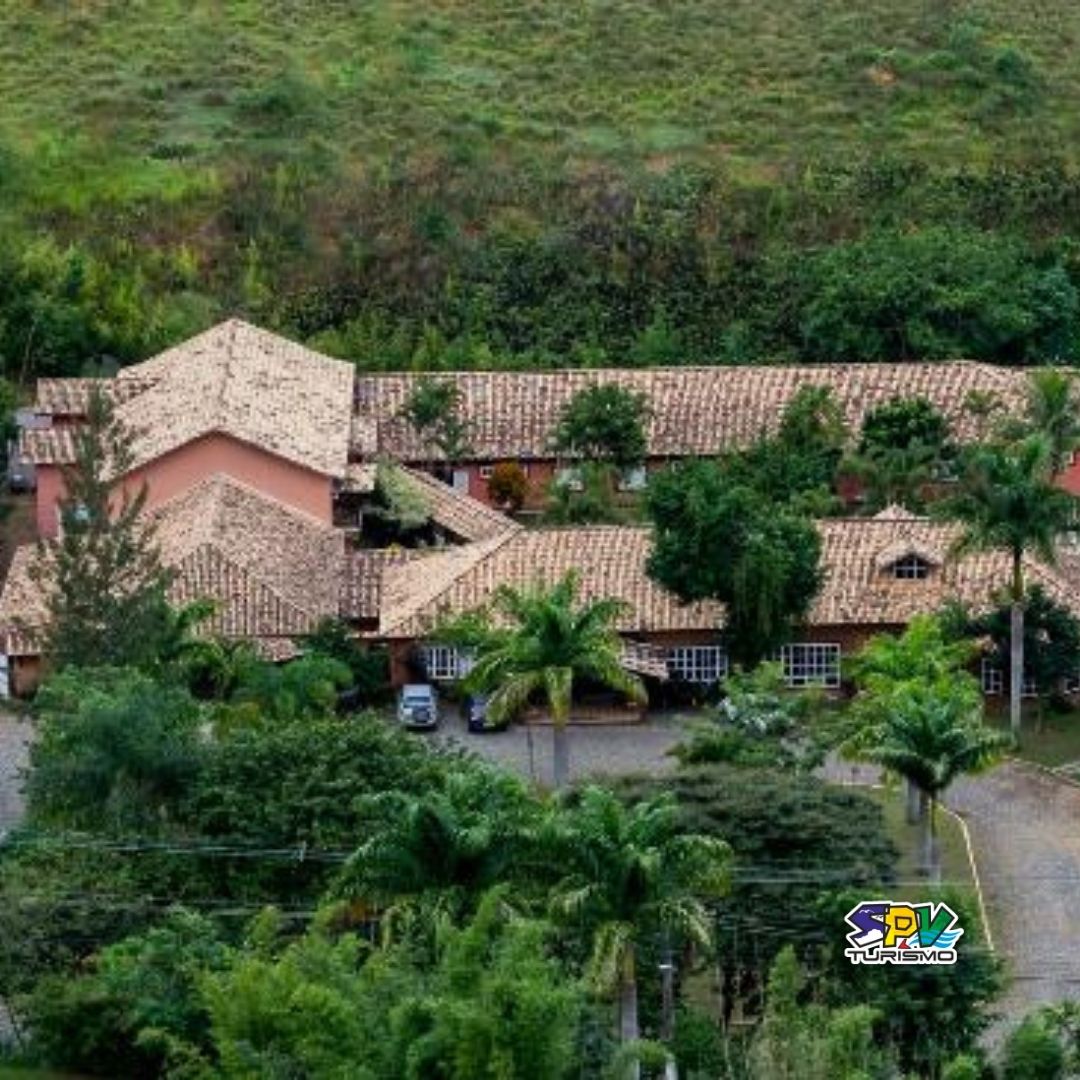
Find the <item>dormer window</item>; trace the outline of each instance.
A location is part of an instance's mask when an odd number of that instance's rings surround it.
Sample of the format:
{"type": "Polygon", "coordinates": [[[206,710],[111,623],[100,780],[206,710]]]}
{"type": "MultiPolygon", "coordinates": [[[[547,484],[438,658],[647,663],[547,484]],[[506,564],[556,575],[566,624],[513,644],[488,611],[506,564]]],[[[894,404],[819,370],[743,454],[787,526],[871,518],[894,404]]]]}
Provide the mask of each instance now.
{"type": "Polygon", "coordinates": [[[892,565],[892,576],[898,580],[921,580],[928,577],[930,570],[930,563],[919,555],[911,553],[895,561],[892,565]]]}

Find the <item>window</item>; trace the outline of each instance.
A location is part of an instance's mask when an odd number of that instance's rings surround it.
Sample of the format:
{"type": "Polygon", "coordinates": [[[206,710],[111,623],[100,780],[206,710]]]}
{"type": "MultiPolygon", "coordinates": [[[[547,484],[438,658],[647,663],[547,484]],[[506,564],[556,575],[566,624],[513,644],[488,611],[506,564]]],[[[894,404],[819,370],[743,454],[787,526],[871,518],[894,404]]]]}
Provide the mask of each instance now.
{"type": "Polygon", "coordinates": [[[424,647],[422,651],[425,670],[428,678],[433,681],[453,681],[465,676],[471,669],[474,663],[472,653],[466,650],[460,650],[452,646],[430,645],[424,647]]]}
{"type": "Polygon", "coordinates": [[[644,490],[647,485],[647,473],[644,466],[638,466],[622,472],[618,482],[618,488],[622,491],[636,492],[644,490]]]}
{"type": "Polygon", "coordinates": [[[784,678],[789,687],[796,688],[815,686],[834,688],[840,686],[840,646],[836,644],[799,643],[784,646],[781,652],[784,678]]]}
{"type": "Polygon", "coordinates": [[[479,468],[479,474],[482,479],[490,479],[493,474],[494,467],[490,464],[482,464],[479,468]]]}
{"type": "Polygon", "coordinates": [[[667,664],[670,674],[674,677],[690,683],[711,685],[724,678],[728,670],[728,659],[722,647],[715,645],[695,645],[670,648],[667,658],[667,664]]]}
{"type": "MultiPolygon", "coordinates": [[[[983,693],[987,695],[1000,695],[1005,693],[1007,682],[1004,670],[996,664],[991,657],[982,657],[980,671],[980,681],[983,693]]],[[[1021,696],[1027,698],[1033,698],[1038,696],[1038,690],[1036,680],[1031,673],[1025,672],[1022,683],[1021,696]]]]}
{"type": "Polygon", "coordinates": [[[1080,695],[1080,673],[1065,678],[1062,683],[1062,692],[1066,695],[1072,697],[1080,695]]]}
{"type": "Polygon", "coordinates": [[[558,470],[555,480],[557,486],[562,487],[575,492],[581,492],[584,488],[579,468],[569,467],[558,470]]]}
{"type": "Polygon", "coordinates": [[[920,556],[913,554],[909,554],[893,563],[892,567],[893,577],[900,580],[918,580],[925,579],[928,575],[930,567],[928,562],[920,556]]]}
{"type": "Polygon", "coordinates": [[[989,657],[983,657],[981,661],[980,674],[980,680],[983,693],[987,695],[1001,695],[1004,691],[1004,673],[989,657]]]}

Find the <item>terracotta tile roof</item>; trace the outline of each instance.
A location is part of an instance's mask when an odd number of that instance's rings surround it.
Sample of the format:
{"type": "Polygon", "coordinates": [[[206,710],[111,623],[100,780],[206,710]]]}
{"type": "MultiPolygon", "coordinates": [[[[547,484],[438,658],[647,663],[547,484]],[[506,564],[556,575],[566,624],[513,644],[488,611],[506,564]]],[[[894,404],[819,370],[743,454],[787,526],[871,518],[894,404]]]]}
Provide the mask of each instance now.
{"type": "Polygon", "coordinates": [[[392,638],[416,638],[428,633],[441,614],[458,614],[487,604],[500,584],[520,587],[539,582],[553,584],[573,568],[580,574],[582,599],[615,598],[628,603],[628,613],[618,621],[620,630],[632,632],[717,628],[721,609],[715,604],[682,605],[645,574],[645,562],[652,543],[649,529],[615,526],[593,526],[571,528],[520,530],[472,544],[430,555],[418,563],[385,570],[380,634],[392,638]]]}
{"type": "MultiPolygon", "coordinates": [[[[119,404],[117,413],[136,435],[133,446],[136,467],[213,431],[226,434],[331,477],[345,475],[352,420],[353,365],[322,356],[281,337],[232,319],[145,362],[126,368],[102,386],[119,404]]],[[[62,388],[59,380],[45,380],[39,388],[39,406],[43,412],[72,408],[88,399],[91,380],[77,380],[62,388]]],[[[71,461],[70,436],[46,430],[23,440],[24,452],[40,463],[71,461]]]]}
{"type": "MultiPolygon", "coordinates": [[[[163,562],[177,572],[169,598],[180,605],[203,597],[217,601],[217,611],[200,628],[201,632],[252,640],[278,652],[294,636],[309,632],[321,618],[339,614],[345,541],[342,533],[228,478],[215,475],[152,512],[163,562]]],[[[43,625],[47,605],[41,588],[30,579],[29,568],[37,554],[34,544],[18,548],[0,596],[0,625],[9,632],[18,627],[43,625]]]]}
{"type": "Polygon", "coordinates": [[[475,541],[515,531],[521,528],[519,524],[507,516],[423,471],[402,466],[402,471],[421,492],[433,521],[438,525],[462,541],[475,541]]]}
{"type": "MultiPolygon", "coordinates": [[[[978,610],[985,610],[1012,579],[1008,555],[997,552],[979,553],[957,558],[950,554],[960,532],[957,527],[909,515],[895,518],[837,519],[819,521],[825,582],[810,614],[810,625],[902,625],[916,615],[938,611],[947,600],[959,600],[978,610]],[[894,562],[910,553],[920,554],[933,565],[925,579],[905,580],[894,578],[890,569],[894,562]]],[[[1030,583],[1040,583],[1047,593],[1080,615],[1080,591],[1071,585],[1062,571],[1028,558],[1024,567],[1030,583]]]]}
{"type": "Polygon", "coordinates": [[[381,609],[383,578],[387,567],[400,565],[423,556],[423,552],[411,549],[398,548],[360,549],[347,545],[346,550],[340,604],[340,613],[343,618],[367,621],[377,620],[381,609]]]}
{"type": "MultiPolygon", "coordinates": [[[[646,369],[584,369],[541,372],[457,372],[438,376],[453,381],[461,391],[462,415],[470,424],[470,441],[477,460],[551,457],[549,439],[563,407],[577,391],[589,385],[616,383],[645,393],[652,409],[647,431],[650,456],[712,454],[730,446],[743,445],[774,429],[784,408],[801,386],[826,385],[833,387],[850,426],[857,431],[867,410],[897,397],[924,396],[946,415],[958,439],[975,438],[980,422],[965,408],[972,392],[989,393],[1009,408],[1018,408],[1026,393],[1027,375],[1022,371],[967,361],[954,362],[804,366],[685,367],[646,369]]],[[[358,375],[355,388],[354,453],[362,455],[384,454],[402,461],[419,461],[438,455],[422,443],[399,413],[419,377],[412,374],[358,375]]]]}
{"type": "MultiPolygon", "coordinates": [[[[522,587],[539,581],[553,583],[574,567],[581,573],[583,596],[613,596],[628,602],[631,611],[618,624],[626,632],[710,630],[722,623],[722,609],[716,604],[683,605],[649,579],[645,569],[651,542],[647,528],[599,527],[529,530],[425,556],[420,566],[388,567],[384,573],[380,633],[391,638],[422,637],[444,614],[456,614],[486,605],[500,584],[522,587]]],[[[810,626],[901,626],[917,614],[937,612],[947,599],[961,600],[976,609],[985,609],[1010,579],[1008,556],[994,552],[955,559],[949,554],[957,529],[905,513],[901,517],[820,521],[824,583],[809,617],[810,626]],[[898,580],[891,575],[891,564],[911,551],[932,552],[941,560],[924,580],[898,580]]],[[[1029,559],[1026,568],[1029,579],[1080,615],[1080,582],[1072,584],[1063,572],[1029,559]]]]}

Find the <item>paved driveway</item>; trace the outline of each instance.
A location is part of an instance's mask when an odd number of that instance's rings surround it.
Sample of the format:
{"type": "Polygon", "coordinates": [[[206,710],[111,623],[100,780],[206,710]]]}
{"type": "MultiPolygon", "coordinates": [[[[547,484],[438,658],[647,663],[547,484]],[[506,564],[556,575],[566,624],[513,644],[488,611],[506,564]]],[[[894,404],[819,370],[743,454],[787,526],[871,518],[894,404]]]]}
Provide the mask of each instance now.
{"type": "Polygon", "coordinates": [[[0,711],[0,838],[21,819],[23,805],[20,775],[27,762],[31,728],[29,722],[0,711]]]}
{"type": "Polygon", "coordinates": [[[1010,761],[983,775],[955,782],[946,801],[967,820],[998,953],[1007,961],[1013,981],[1000,1007],[1008,1015],[1016,1015],[1044,1003],[1080,997],[1080,788],[1027,764],[1010,761]]]}
{"type": "MultiPolygon", "coordinates": [[[[637,724],[621,725],[587,724],[572,726],[570,730],[570,770],[572,779],[643,772],[654,774],[670,771],[677,763],[667,754],[684,733],[685,720],[678,717],[660,715],[637,724]]],[[[544,786],[552,784],[552,732],[548,726],[515,726],[506,731],[480,735],[469,734],[457,715],[443,720],[440,738],[450,739],[481,755],[499,763],[544,786]]]]}

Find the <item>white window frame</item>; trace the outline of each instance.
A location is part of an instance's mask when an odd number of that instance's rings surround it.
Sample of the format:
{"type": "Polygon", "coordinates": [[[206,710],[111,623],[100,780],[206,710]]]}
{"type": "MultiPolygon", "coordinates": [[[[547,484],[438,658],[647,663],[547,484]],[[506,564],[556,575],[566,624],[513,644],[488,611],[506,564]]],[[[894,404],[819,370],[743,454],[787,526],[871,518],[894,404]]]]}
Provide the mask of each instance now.
{"type": "Polygon", "coordinates": [[[981,660],[980,667],[980,683],[983,694],[989,696],[998,696],[1004,693],[1005,689],[1004,671],[989,657],[984,656],[981,660]]]}
{"type": "Polygon", "coordinates": [[[471,650],[463,649],[451,645],[429,644],[421,648],[426,676],[431,682],[450,682],[455,681],[467,675],[474,665],[475,659],[471,650]]]}
{"type": "Polygon", "coordinates": [[[909,581],[924,580],[929,576],[931,568],[930,563],[925,559],[917,554],[911,553],[895,561],[892,565],[892,575],[895,579],[909,581]]]}
{"type": "Polygon", "coordinates": [[[729,659],[722,645],[691,645],[671,647],[668,651],[666,662],[670,674],[685,682],[700,685],[712,685],[726,678],[729,668],[729,659]]]}
{"type": "Polygon", "coordinates": [[[479,475],[483,480],[488,480],[492,477],[494,470],[494,466],[490,464],[481,464],[479,467],[479,475]]]}
{"type": "Polygon", "coordinates": [[[783,646],[781,653],[784,681],[789,688],[798,689],[812,687],[835,689],[841,685],[841,648],[838,643],[796,642],[783,646]]]}
{"type": "Polygon", "coordinates": [[[617,486],[619,491],[628,492],[640,492],[646,488],[648,481],[646,466],[642,465],[625,470],[620,474],[617,486]]]}
{"type": "MultiPolygon", "coordinates": [[[[997,696],[1002,695],[1006,692],[1007,682],[1005,671],[995,663],[992,657],[985,656],[981,658],[980,669],[980,685],[985,696],[997,696]]],[[[1021,697],[1027,699],[1038,697],[1038,690],[1033,676],[1025,671],[1022,682],[1021,697]]]]}

